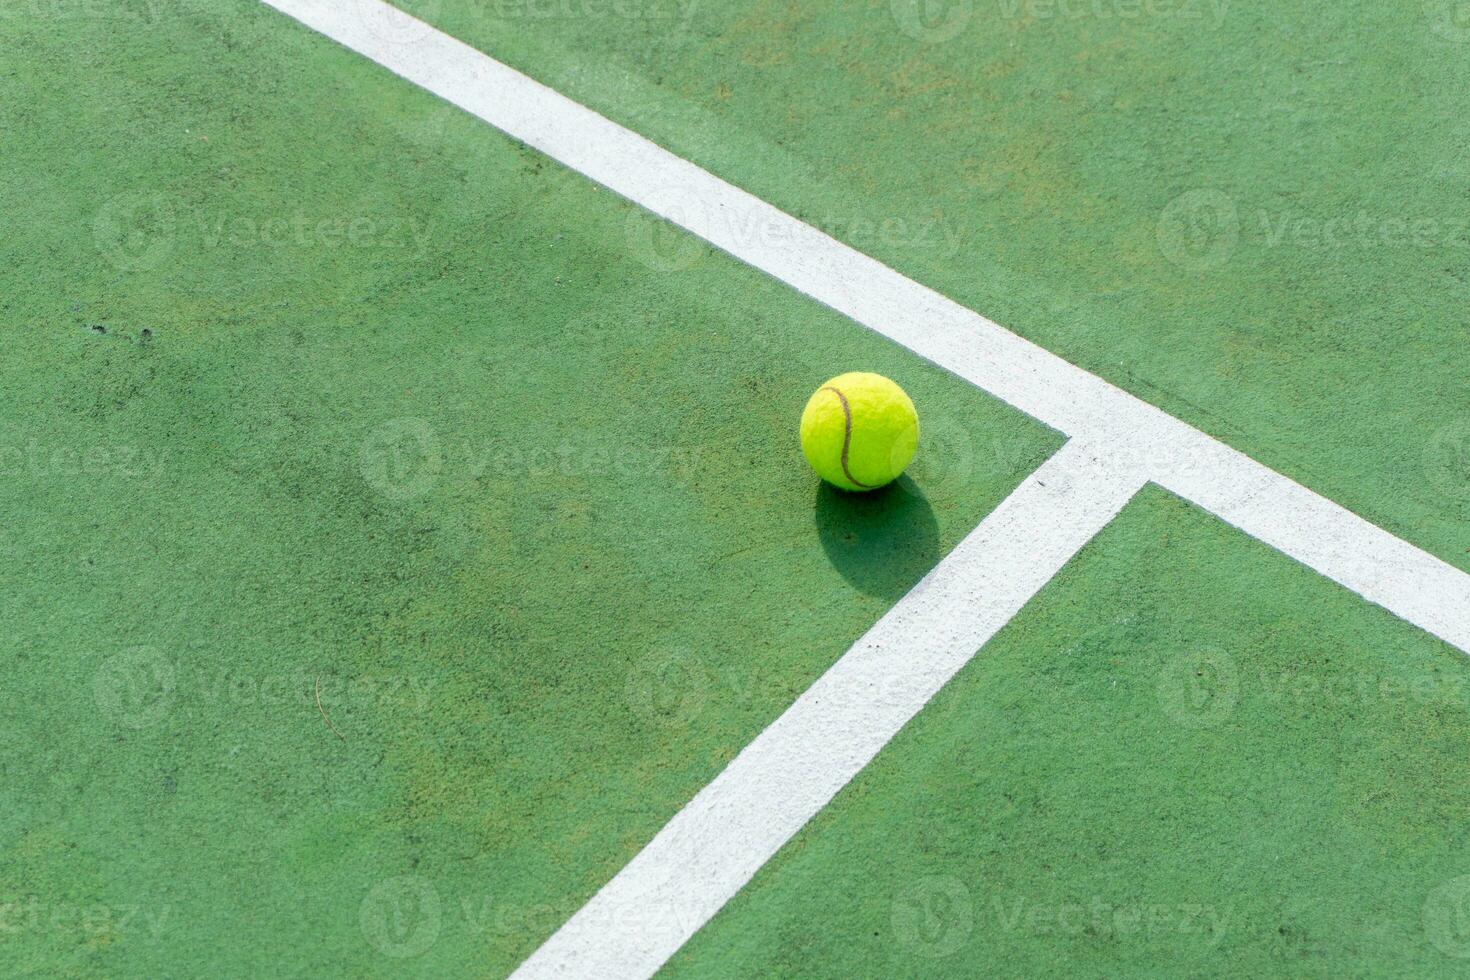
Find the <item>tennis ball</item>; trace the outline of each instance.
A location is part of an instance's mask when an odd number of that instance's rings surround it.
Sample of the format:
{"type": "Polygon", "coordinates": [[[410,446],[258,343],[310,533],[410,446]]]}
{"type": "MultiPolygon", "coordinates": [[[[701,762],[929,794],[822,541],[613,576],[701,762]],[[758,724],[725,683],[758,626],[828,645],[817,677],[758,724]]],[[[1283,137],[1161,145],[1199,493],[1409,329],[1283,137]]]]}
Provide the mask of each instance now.
{"type": "Polygon", "coordinates": [[[886,485],[901,475],[916,453],[918,438],[918,419],[914,404],[895,382],[874,373],[854,372],[837,376],[818,388],[807,403],[799,425],[803,454],[817,474],[836,487],[852,491],[867,491],[886,485]]]}

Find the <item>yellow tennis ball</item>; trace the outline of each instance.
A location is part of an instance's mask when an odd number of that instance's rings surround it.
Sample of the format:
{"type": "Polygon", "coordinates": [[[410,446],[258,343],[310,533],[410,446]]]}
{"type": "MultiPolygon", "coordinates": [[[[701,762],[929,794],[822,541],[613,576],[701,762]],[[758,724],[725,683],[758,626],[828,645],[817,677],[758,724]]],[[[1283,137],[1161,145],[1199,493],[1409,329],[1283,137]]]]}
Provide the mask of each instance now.
{"type": "Polygon", "coordinates": [[[886,485],[900,476],[914,457],[918,442],[918,419],[914,404],[895,382],[874,373],[854,372],[837,376],[820,387],[808,400],[799,425],[803,454],[817,474],[836,487],[852,491],[867,491],[886,485]]]}

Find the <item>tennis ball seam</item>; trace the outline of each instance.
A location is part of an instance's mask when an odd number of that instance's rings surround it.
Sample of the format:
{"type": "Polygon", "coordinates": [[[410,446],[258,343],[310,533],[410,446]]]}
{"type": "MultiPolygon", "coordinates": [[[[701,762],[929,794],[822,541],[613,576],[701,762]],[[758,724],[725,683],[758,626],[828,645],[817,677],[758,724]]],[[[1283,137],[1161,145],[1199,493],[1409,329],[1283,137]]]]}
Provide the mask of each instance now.
{"type": "Polygon", "coordinates": [[[853,424],[852,414],[847,398],[841,390],[832,386],[824,386],[824,390],[832,391],[839,399],[844,415],[844,436],[840,456],[840,464],[843,472],[847,479],[857,487],[865,489],[874,489],[872,485],[861,482],[854,477],[849,468],[849,452],[851,443],[853,424]]]}

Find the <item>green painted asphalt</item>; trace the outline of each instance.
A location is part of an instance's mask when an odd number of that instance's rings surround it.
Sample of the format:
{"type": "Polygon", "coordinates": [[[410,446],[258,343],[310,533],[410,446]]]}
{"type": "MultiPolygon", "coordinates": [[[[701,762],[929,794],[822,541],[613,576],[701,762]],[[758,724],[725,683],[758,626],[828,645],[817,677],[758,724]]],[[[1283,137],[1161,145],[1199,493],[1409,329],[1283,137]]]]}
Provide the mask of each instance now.
{"type": "Polygon", "coordinates": [[[499,975],[511,970],[1059,443],[1055,434],[771,281],[654,224],[624,203],[263,7],[245,1],[100,11],[92,4],[4,22],[0,275],[3,545],[0,592],[7,695],[0,703],[0,972],[13,976],[499,975]],[[796,445],[800,407],[821,380],[848,367],[883,371],[906,386],[929,424],[928,458],[894,491],[860,501],[819,490],[796,445]]]}
{"type": "Polygon", "coordinates": [[[696,0],[403,0],[402,7],[1070,360],[1150,401],[1459,567],[1470,569],[1470,395],[1464,360],[1470,312],[1470,26],[1457,3],[1269,3],[1004,0],[834,0],[709,3],[696,0]]]}
{"type": "MultiPolygon", "coordinates": [[[[0,650],[10,667],[0,710],[0,970],[9,975],[503,975],[586,900],[691,796],[1059,444],[1055,434],[253,2],[119,2],[2,11],[0,322],[10,343],[0,369],[0,543],[0,650]],[[890,374],[914,397],[924,422],[919,462],[894,492],[859,500],[819,489],[794,444],[799,409],[818,382],[849,368],[890,374]]],[[[1463,568],[1470,545],[1470,407],[1458,369],[1466,304],[1467,44],[1438,4],[1192,8],[959,4],[952,37],[902,2],[662,4],[406,2],[467,41],[1214,434],[1463,568]]],[[[1146,492],[670,965],[671,974],[1073,973],[1450,974],[1467,962],[1463,812],[1470,677],[1449,649],[1156,490],[1146,492]]]]}
{"type": "Polygon", "coordinates": [[[1463,909],[1470,898],[1470,841],[1463,816],[1470,803],[1470,668],[1459,654],[1156,488],[1148,490],[1070,564],[886,749],[672,960],[663,977],[1042,976],[1460,976],[1470,961],[1463,909]]]}

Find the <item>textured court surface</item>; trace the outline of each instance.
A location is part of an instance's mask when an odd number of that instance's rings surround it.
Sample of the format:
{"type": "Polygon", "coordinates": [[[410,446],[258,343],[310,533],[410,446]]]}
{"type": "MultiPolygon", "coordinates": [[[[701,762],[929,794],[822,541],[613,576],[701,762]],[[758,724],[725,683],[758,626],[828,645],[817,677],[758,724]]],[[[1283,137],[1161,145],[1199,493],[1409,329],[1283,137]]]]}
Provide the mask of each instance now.
{"type": "Polygon", "coordinates": [[[1470,296],[1470,57],[1470,16],[1453,3],[1254,4],[1191,2],[1140,4],[984,0],[939,4],[927,19],[905,0],[834,3],[745,3],[639,6],[649,17],[565,16],[571,7],[422,1],[404,7],[1012,329],[1197,426],[1460,567],[1470,569],[1470,499],[1462,481],[1470,404],[1459,359],[1470,296]]]}
{"type": "MultiPolygon", "coordinates": [[[[0,970],[19,975],[505,975],[589,899],[666,821],[1061,443],[1042,426],[253,2],[54,2],[7,5],[0,75],[0,321],[9,344],[0,372],[4,698],[0,703],[0,970]],[[814,385],[849,366],[896,377],[920,405],[927,436],[911,480],[868,501],[819,490],[794,447],[794,421],[814,385]]],[[[1462,370],[1470,262],[1470,29],[1452,5],[1151,8],[953,5],[953,21],[914,20],[906,4],[543,5],[441,2],[404,8],[1275,467],[1454,565],[1470,569],[1470,410],[1462,370]]],[[[668,965],[671,975],[1196,974],[1368,975],[1470,972],[1470,862],[1464,858],[1470,671],[1460,654],[1161,492],[1151,489],[1076,559],[907,730],[668,965]]]]}

